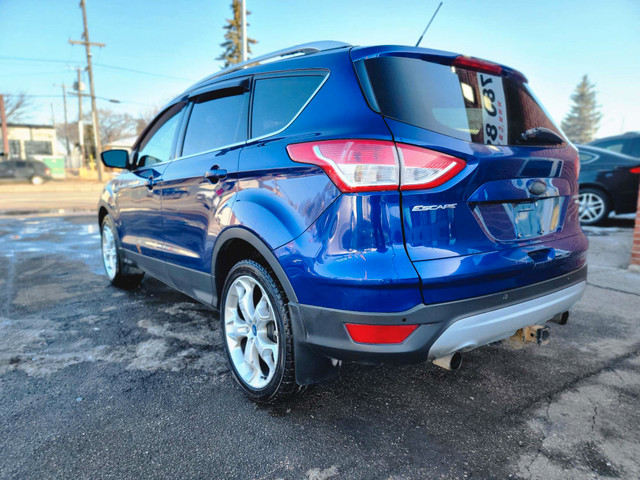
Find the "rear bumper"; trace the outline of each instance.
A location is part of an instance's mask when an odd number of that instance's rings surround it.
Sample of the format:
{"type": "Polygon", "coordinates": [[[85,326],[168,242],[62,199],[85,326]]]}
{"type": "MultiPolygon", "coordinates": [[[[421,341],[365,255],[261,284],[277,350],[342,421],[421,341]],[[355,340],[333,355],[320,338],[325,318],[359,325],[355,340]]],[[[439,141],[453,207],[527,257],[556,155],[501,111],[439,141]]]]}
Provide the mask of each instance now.
{"type": "Polygon", "coordinates": [[[393,313],[376,313],[344,311],[298,304],[289,304],[294,331],[297,376],[300,383],[314,383],[313,375],[323,377],[320,367],[325,359],[325,366],[336,366],[341,361],[352,361],[364,363],[413,363],[437,358],[453,352],[469,350],[510,336],[522,327],[545,322],[557,314],[567,310],[580,299],[586,286],[587,269],[586,265],[575,271],[553,279],[527,286],[488,295],[467,299],[430,305],[419,305],[405,312],[393,313]],[[401,344],[386,345],[356,343],[349,337],[345,323],[392,325],[418,325],[417,329],[401,344]],[[306,362],[315,362],[315,372],[305,375],[306,362]]]}

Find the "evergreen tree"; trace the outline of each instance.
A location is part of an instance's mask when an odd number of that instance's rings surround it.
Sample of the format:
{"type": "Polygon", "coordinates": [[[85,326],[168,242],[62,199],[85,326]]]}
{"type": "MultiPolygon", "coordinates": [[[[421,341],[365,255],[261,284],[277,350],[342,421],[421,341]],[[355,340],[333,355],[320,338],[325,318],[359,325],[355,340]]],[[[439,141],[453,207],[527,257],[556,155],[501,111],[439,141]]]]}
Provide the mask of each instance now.
{"type": "MultiPolygon", "coordinates": [[[[223,27],[226,31],[224,36],[225,40],[221,45],[225,51],[215,60],[220,60],[224,62],[224,67],[236,64],[242,61],[242,28],[241,23],[242,19],[241,0],[232,0],[231,8],[233,13],[233,18],[226,20],[227,24],[223,27]]],[[[247,38],[247,54],[251,54],[251,45],[256,44],[256,40],[251,38],[247,38]]],[[[247,11],[246,16],[248,17],[251,12],[247,11]]],[[[250,25],[247,21],[247,27],[250,25]]]]}
{"type": "Polygon", "coordinates": [[[596,100],[596,96],[595,85],[589,82],[586,73],[571,96],[573,104],[570,111],[561,123],[561,127],[564,132],[571,141],[578,144],[583,144],[593,140],[598,129],[602,115],[596,100]]]}

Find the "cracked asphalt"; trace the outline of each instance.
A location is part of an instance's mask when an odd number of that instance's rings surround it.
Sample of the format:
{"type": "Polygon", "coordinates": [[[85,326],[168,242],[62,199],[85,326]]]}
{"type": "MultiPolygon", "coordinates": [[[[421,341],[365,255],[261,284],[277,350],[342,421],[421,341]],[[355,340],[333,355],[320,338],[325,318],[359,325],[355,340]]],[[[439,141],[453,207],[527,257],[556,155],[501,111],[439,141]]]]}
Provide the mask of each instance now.
{"type": "Polygon", "coordinates": [[[259,407],[246,400],[233,382],[224,361],[216,313],[152,279],[145,279],[139,289],[128,293],[111,287],[103,274],[99,252],[99,234],[94,216],[11,217],[0,220],[0,479],[88,478],[273,478],[316,479],[532,478],[537,479],[640,478],[640,275],[627,272],[633,221],[612,219],[606,227],[587,229],[591,244],[589,285],[584,298],[572,309],[568,326],[552,326],[550,345],[515,350],[495,344],[466,354],[462,368],[454,375],[428,363],[403,367],[346,365],[337,381],[312,387],[300,399],[278,407],[259,407]]]}

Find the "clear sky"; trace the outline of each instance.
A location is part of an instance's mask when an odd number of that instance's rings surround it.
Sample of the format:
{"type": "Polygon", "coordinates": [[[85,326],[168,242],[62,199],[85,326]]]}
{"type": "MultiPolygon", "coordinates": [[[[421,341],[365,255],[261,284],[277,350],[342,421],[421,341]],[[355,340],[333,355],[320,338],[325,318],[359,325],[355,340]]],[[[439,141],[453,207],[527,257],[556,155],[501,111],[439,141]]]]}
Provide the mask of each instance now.
{"type": "MultiPolygon", "coordinates": [[[[640,129],[640,0],[485,0],[444,0],[444,4],[421,45],[490,59],[517,68],[527,75],[533,89],[558,123],[569,109],[569,96],[584,73],[595,83],[604,116],[598,136],[640,129]]],[[[116,106],[100,100],[98,105],[135,114],[155,106],[160,106],[194,82],[218,69],[225,19],[230,17],[230,0],[86,0],[91,41],[107,43],[106,48],[94,49],[96,95],[128,102],[116,106]],[[113,67],[143,71],[149,74],[118,70],[113,67]]],[[[51,123],[51,103],[58,122],[62,119],[61,89],[53,85],[74,82],[76,66],[85,64],[84,47],[68,45],[68,39],[81,39],[82,21],[79,0],[0,0],[0,91],[10,93],[22,91],[33,96],[34,112],[29,120],[40,123],[51,123]],[[23,61],[6,57],[50,60],[46,61],[23,61]]],[[[438,0],[333,0],[311,1],[275,0],[247,0],[250,18],[249,36],[258,40],[254,56],[289,46],[316,40],[341,40],[357,45],[390,44],[414,44],[438,4],[438,0]]],[[[77,115],[76,98],[69,101],[70,121],[77,115]]]]}

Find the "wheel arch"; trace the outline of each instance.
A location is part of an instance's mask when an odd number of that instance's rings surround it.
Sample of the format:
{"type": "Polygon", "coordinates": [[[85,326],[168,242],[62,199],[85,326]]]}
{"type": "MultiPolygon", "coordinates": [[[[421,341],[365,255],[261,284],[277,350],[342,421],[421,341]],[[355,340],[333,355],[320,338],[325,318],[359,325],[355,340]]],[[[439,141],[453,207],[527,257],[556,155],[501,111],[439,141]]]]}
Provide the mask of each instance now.
{"type": "Polygon", "coordinates": [[[212,270],[214,297],[214,307],[219,308],[224,282],[228,273],[237,262],[244,259],[253,259],[267,267],[275,274],[276,278],[285,291],[289,302],[298,302],[297,296],[285,272],[276,257],[266,243],[255,233],[243,227],[229,227],[218,236],[212,254],[212,270]]]}

